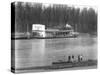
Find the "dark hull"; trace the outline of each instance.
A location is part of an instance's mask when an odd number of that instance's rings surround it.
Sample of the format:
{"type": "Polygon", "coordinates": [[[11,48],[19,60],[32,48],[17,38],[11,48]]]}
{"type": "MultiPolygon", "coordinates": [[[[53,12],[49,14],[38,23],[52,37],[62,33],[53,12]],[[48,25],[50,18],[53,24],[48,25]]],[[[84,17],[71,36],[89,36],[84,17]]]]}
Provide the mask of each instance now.
{"type": "MultiPolygon", "coordinates": [[[[89,67],[93,68],[91,67],[96,68],[97,68],[97,60],[92,60],[90,61],[78,62],[74,63],[70,62],[59,62],[61,63],[57,62],[53,62],[51,66],[39,66],[41,67],[37,66],[39,67],[34,67],[22,68],[18,68],[17,67],[16,72],[22,72],[26,70],[27,71],[33,70],[32,71],[32,73],[35,69],[35,71],[38,70],[36,71],[49,70],[57,70],[62,69],[75,68],[75,67],[78,68],[79,67],[83,68],[87,67],[85,68],[89,67]],[[65,63],[66,63],[66,64],[65,65],[65,63]]],[[[16,69],[15,68],[11,68],[12,71],[16,69]]]]}
{"type": "Polygon", "coordinates": [[[97,65],[97,60],[90,60],[86,61],[76,62],[66,62],[68,61],[62,62],[53,62],[52,65],[56,65],[61,66],[65,65],[69,67],[73,67],[86,66],[90,66],[97,65]]]}
{"type": "Polygon", "coordinates": [[[58,37],[60,36],[52,37],[13,37],[10,39],[52,39],[56,38],[54,39],[59,38],[75,38],[79,36],[72,35],[74,36],[70,36],[58,37]]]}

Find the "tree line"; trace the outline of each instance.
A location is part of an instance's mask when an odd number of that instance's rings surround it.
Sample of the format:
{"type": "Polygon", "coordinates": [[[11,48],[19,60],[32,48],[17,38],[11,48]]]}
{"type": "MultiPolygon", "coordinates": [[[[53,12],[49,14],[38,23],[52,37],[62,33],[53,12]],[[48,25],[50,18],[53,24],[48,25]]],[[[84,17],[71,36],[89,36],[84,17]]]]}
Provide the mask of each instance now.
{"type": "Polygon", "coordinates": [[[14,4],[15,8],[15,19],[16,31],[19,32],[26,32],[27,30],[28,29],[31,33],[32,29],[32,24],[42,24],[46,26],[46,28],[59,28],[57,29],[65,27],[66,24],[70,24],[73,28],[76,31],[84,33],[92,33],[97,32],[97,12],[94,12],[96,11],[92,8],[86,9],[88,8],[79,9],[81,8],[70,7],[66,5],[60,5],[54,4],[47,7],[43,6],[43,4],[39,3],[41,4],[33,3],[35,4],[29,3],[24,3],[21,2],[17,3],[15,6],[14,4]]]}

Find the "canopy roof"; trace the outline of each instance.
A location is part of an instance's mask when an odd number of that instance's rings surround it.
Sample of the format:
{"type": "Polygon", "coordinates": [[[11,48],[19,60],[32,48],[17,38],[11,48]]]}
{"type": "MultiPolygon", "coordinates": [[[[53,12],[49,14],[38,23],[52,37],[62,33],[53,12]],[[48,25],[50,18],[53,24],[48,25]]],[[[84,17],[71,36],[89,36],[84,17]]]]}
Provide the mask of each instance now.
{"type": "Polygon", "coordinates": [[[67,24],[66,25],[67,28],[72,28],[71,25],[67,24]]]}

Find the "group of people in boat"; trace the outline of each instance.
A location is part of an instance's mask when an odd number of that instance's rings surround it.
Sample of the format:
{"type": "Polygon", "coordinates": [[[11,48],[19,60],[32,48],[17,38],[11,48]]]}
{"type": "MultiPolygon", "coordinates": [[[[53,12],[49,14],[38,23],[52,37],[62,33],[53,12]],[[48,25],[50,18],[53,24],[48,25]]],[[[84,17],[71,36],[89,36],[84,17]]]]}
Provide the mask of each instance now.
{"type": "MultiPolygon", "coordinates": [[[[70,56],[68,56],[68,62],[74,62],[76,60],[74,55],[70,56]]],[[[82,62],[83,58],[83,56],[82,55],[78,55],[78,59],[77,57],[78,61],[78,62],[82,62]]]]}
{"type": "Polygon", "coordinates": [[[62,57],[65,57],[61,60],[56,61],[58,62],[53,62],[53,64],[60,64],[71,63],[78,62],[82,62],[83,60],[83,56],[82,55],[78,55],[77,58],[73,55],[69,55],[68,58],[67,62],[66,60],[66,56],[65,55],[62,57]]]}

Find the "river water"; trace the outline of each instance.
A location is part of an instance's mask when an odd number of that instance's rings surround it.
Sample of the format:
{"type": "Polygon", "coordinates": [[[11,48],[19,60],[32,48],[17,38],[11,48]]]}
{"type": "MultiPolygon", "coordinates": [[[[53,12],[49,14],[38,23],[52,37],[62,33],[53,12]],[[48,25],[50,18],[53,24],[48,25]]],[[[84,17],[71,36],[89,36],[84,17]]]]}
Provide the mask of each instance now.
{"type": "Polygon", "coordinates": [[[47,39],[29,39],[15,40],[15,62],[16,68],[25,68],[30,67],[43,66],[52,65],[52,61],[53,62],[60,60],[66,60],[66,61],[68,60],[68,56],[70,56],[74,55],[76,62],[77,60],[78,55],[82,55],[83,56],[83,60],[87,60],[89,59],[96,60],[97,58],[97,38],[95,37],[91,37],[87,36],[89,37],[85,37],[69,38],[63,38],[47,39]]]}

